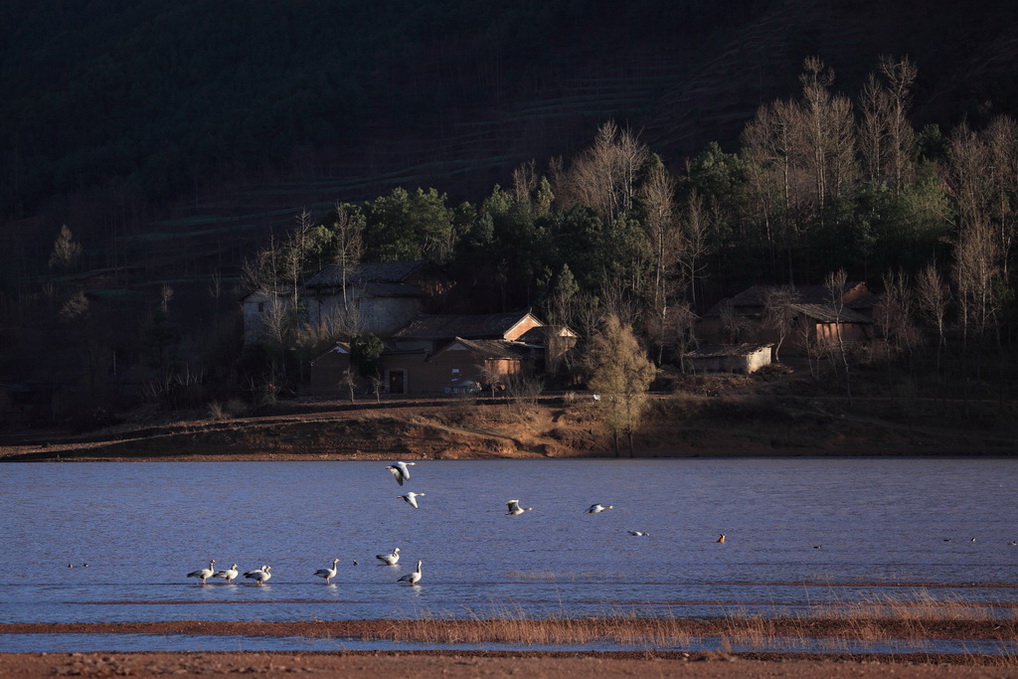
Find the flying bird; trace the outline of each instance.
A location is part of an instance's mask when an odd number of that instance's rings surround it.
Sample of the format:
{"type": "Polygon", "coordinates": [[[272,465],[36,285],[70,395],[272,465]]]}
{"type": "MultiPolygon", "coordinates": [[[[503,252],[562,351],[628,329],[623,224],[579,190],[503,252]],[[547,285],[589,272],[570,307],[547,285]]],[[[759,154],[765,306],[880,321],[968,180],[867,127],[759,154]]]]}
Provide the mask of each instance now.
{"type": "Polygon", "coordinates": [[[405,495],[397,496],[397,498],[401,498],[413,507],[413,508],[418,509],[419,507],[416,498],[427,495],[424,493],[416,493],[411,491],[405,495]]]}
{"type": "Polygon", "coordinates": [[[386,467],[393,475],[398,484],[402,486],[404,482],[410,480],[411,476],[408,467],[411,466],[415,466],[414,462],[407,463],[400,461],[386,467]]]}
{"type": "Polygon", "coordinates": [[[633,536],[650,536],[649,532],[639,531],[629,530],[628,533],[633,536]]]}
{"type": "Polygon", "coordinates": [[[215,577],[225,579],[227,584],[231,584],[234,579],[238,576],[238,564],[234,563],[230,568],[217,571],[214,576],[215,577]]]}
{"type": "Polygon", "coordinates": [[[335,577],[337,573],[337,565],[341,560],[338,558],[334,558],[332,568],[325,568],[317,570],[314,575],[325,579],[325,584],[330,584],[331,578],[335,577]]]}
{"type": "Polygon", "coordinates": [[[206,584],[207,578],[212,577],[215,572],[214,568],[215,560],[210,560],[208,568],[199,569],[191,572],[186,575],[186,577],[200,579],[202,584],[206,584]]]}
{"type": "Polygon", "coordinates": [[[255,580],[259,586],[262,585],[272,577],[270,571],[272,566],[264,565],[258,569],[250,571],[244,573],[244,577],[255,580]]]}
{"type": "Polygon", "coordinates": [[[599,513],[605,510],[613,509],[612,505],[605,506],[600,504],[594,504],[587,509],[585,513],[599,513]]]}
{"type": "Polygon", "coordinates": [[[397,583],[402,582],[406,582],[412,586],[416,586],[422,576],[422,561],[418,560],[416,570],[403,576],[398,579],[397,583]]]}
{"type": "Polygon", "coordinates": [[[391,553],[376,555],[376,559],[381,561],[388,566],[393,566],[397,564],[400,558],[399,554],[400,550],[400,547],[395,547],[391,553]]]}
{"type": "Polygon", "coordinates": [[[514,499],[508,501],[505,503],[508,509],[506,515],[517,515],[525,513],[527,511],[532,511],[533,507],[521,507],[518,500],[514,499]]]}

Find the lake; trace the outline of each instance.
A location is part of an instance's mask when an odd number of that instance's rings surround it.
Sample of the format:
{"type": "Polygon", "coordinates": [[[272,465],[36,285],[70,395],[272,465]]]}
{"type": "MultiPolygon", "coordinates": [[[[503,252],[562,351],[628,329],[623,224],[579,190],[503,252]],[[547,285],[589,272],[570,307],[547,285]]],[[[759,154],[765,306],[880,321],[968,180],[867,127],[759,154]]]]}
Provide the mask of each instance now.
{"type": "MultiPolygon", "coordinates": [[[[991,615],[1013,615],[1018,532],[1014,487],[1018,462],[1010,459],[726,458],[714,459],[418,461],[407,484],[399,487],[383,461],[9,464],[0,466],[0,622],[117,622],[187,620],[288,621],[436,617],[631,615],[693,617],[745,614],[770,615],[920,599],[981,606],[991,615]],[[244,570],[271,564],[273,577],[264,587],[211,580],[208,587],[184,576],[212,559],[224,568],[235,562],[244,570]],[[420,587],[397,586],[397,579],[413,570],[423,560],[420,587]],[[373,556],[399,546],[402,558],[396,567],[383,566],[373,556]],[[342,558],[332,586],[312,574],[342,558]],[[505,515],[509,498],[535,509],[515,517],[505,515]],[[397,497],[410,490],[423,494],[416,510],[397,497]],[[615,507],[597,514],[584,513],[594,502],[615,507]]],[[[23,635],[17,650],[91,650],[98,634],[76,643],[48,635],[23,635]]],[[[152,650],[176,648],[169,637],[123,641],[152,650]]],[[[217,650],[238,650],[238,638],[225,638],[217,650]]],[[[251,641],[245,649],[283,642],[251,641]]],[[[108,639],[107,651],[125,647],[108,639]]],[[[8,649],[15,634],[0,640],[8,649]]]]}

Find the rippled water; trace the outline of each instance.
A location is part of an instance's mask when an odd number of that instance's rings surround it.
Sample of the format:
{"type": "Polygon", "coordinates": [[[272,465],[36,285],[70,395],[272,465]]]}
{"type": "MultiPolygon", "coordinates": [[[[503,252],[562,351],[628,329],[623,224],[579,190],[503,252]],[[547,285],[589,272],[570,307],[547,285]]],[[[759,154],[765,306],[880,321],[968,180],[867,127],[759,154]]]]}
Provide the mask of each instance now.
{"type": "Polygon", "coordinates": [[[101,622],[185,620],[291,621],[384,618],[625,614],[689,617],[744,613],[768,615],[829,605],[843,606],[919,598],[985,605],[988,611],[1011,615],[1015,597],[1018,527],[1013,488],[1018,462],[998,459],[791,459],[422,461],[412,468],[413,478],[401,489],[381,462],[280,462],[12,464],[0,466],[0,622],[101,622]],[[265,586],[212,584],[205,587],[183,576],[214,558],[221,567],[237,562],[243,570],[271,563],[274,578],[265,586]],[[336,584],[327,586],[312,573],[341,557],[336,584]],[[398,567],[380,566],[373,556],[399,545],[403,558],[398,567]],[[395,585],[421,559],[424,563],[420,588],[395,585]],[[505,516],[504,502],[514,497],[535,510],[519,516],[505,516]],[[408,490],[426,493],[417,511],[396,497],[408,490]],[[596,502],[616,506],[598,515],[583,512],[596,502]],[[632,537],[627,530],[649,531],[649,537],[632,537]]]}

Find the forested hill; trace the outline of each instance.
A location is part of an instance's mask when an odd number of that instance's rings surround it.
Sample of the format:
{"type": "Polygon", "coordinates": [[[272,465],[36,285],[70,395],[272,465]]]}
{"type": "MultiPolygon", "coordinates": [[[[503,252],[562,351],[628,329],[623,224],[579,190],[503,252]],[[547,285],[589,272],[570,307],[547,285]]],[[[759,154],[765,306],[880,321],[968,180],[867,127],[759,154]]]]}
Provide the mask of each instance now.
{"type": "Polygon", "coordinates": [[[635,130],[673,168],[713,139],[730,149],[758,105],[796,90],[804,56],[820,56],[838,75],[837,88],[854,94],[880,54],[909,55],[920,69],[912,108],[917,122],[949,126],[1015,110],[1018,98],[1013,69],[1018,51],[1018,10],[1012,0],[633,0],[385,0],[6,0],[0,8],[0,219],[5,253],[19,253],[8,274],[42,269],[56,230],[66,222],[84,242],[93,265],[124,266],[151,252],[138,246],[151,231],[161,244],[190,229],[220,234],[200,249],[225,251],[260,242],[272,226],[290,222],[298,207],[372,198],[394,185],[433,186],[455,198],[479,199],[521,162],[574,152],[589,142],[597,126],[610,117],[635,130]]]}

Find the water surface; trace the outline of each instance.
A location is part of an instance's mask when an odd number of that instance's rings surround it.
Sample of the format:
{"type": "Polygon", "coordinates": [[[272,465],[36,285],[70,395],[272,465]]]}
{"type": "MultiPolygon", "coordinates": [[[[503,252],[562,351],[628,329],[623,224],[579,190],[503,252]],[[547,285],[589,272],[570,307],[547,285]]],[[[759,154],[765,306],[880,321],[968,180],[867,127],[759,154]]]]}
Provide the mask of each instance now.
{"type": "Polygon", "coordinates": [[[1013,487],[1018,462],[999,459],[791,459],[422,461],[412,468],[412,480],[400,488],[381,462],[259,462],[11,464],[0,466],[0,622],[119,622],[177,620],[301,621],[385,618],[634,614],[678,617],[805,612],[824,606],[848,608],[919,598],[982,606],[989,615],[1013,615],[1018,532],[1013,487]],[[237,562],[243,570],[270,563],[274,577],[265,587],[216,582],[205,587],[183,576],[214,558],[221,567],[237,562]],[[331,587],[311,574],[341,557],[339,577],[331,587]],[[403,558],[397,567],[382,567],[373,556],[399,545],[403,558]],[[395,584],[421,559],[424,563],[420,588],[395,584]],[[536,509],[519,516],[504,515],[508,498],[536,509]],[[424,493],[417,511],[396,497],[409,490],[424,493]],[[599,514],[583,513],[593,502],[615,507],[599,514]],[[649,537],[631,537],[629,530],[649,532],[649,537]]]}

